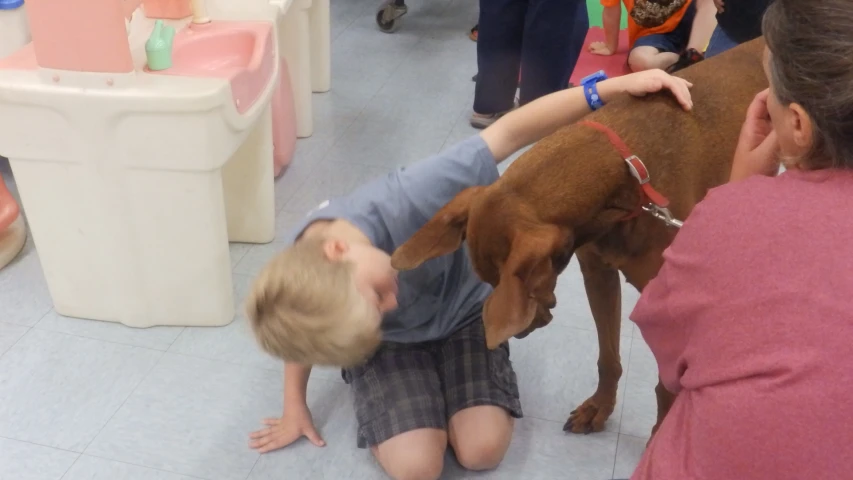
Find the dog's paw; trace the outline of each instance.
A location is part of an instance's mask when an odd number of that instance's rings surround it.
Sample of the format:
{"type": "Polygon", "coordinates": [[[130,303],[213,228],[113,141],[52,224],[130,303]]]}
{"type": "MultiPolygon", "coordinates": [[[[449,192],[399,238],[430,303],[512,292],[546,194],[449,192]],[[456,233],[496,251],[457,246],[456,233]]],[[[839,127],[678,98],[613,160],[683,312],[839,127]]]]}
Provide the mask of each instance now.
{"type": "Polygon", "coordinates": [[[586,434],[603,431],[607,420],[613,412],[615,407],[615,401],[612,400],[608,401],[592,397],[586,401],[571,413],[563,428],[564,432],[581,433],[586,434]]]}

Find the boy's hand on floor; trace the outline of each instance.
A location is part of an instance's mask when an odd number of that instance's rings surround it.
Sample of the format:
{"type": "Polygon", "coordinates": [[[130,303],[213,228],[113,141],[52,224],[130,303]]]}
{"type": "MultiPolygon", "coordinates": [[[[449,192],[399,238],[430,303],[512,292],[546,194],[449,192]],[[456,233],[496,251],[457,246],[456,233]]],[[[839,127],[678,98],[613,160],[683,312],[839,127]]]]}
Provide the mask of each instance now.
{"type": "Polygon", "coordinates": [[[304,436],[314,445],[320,447],[325,446],[325,442],[319,434],[314,426],[310,411],[306,406],[292,407],[288,406],[281,418],[267,418],[262,421],[268,427],[250,434],[250,447],[257,450],[262,454],[288,446],[304,436]]]}
{"type": "Polygon", "coordinates": [[[604,56],[610,56],[614,54],[615,49],[611,48],[604,42],[592,42],[589,47],[589,50],[592,54],[604,56]]]}

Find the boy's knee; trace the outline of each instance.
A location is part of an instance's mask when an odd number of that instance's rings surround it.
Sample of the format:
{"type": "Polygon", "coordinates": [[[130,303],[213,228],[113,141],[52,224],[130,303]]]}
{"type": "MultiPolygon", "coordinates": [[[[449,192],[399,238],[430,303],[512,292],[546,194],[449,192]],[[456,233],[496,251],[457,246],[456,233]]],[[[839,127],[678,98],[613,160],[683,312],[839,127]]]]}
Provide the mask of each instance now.
{"type": "Polygon", "coordinates": [[[437,480],[441,475],[443,470],[447,439],[445,432],[440,430],[424,429],[401,434],[387,441],[372,449],[375,456],[386,473],[395,480],[437,480]]]}
{"type": "Polygon", "coordinates": [[[399,461],[392,461],[390,465],[382,465],[388,475],[395,480],[438,480],[442,474],[443,466],[443,457],[433,459],[429,459],[422,457],[416,457],[414,455],[405,460],[399,461]]]}
{"type": "Polygon", "coordinates": [[[505,436],[502,438],[493,436],[477,435],[472,435],[465,438],[460,439],[454,447],[454,450],[457,460],[461,466],[469,470],[476,471],[491,470],[497,468],[503,460],[507,450],[509,443],[505,436]]]}
{"type": "Polygon", "coordinates": [[[499,407],[488,406],[471,408],[458,412],[450,421],[450,440],[457,459],[461,466],[469,470],[479,471],[496,469],[502,461],[510,444],[514,426],[514,421],[505,410],[499,407]]]}
{"type": "Polygon", "coordinates": [[[630,68],[632,72],[638,72],[648,70],[652,68],[651,62],[649,57],[644,52],[635,50],[629,54],[628,63],[630,68]]]}

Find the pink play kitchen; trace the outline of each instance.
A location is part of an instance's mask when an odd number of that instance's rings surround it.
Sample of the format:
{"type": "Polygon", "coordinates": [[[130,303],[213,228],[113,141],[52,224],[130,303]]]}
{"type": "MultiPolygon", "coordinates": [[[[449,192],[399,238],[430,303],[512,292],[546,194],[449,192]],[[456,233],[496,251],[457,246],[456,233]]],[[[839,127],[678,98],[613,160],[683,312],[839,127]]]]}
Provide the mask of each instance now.
{"type": "MultiPolygon", "coordinates": [[[[8,157],[56,311],[67,316],[118,322],[139,327],[158,325],[224,325],[231,321],[235,312],[228,242],[267,243],[275,237],[274,177],[292,159],[297,133],[297,83],[310,86],[329,71],[318,66],[299,69],[292,84],[278,25],[286,25],[290,0],[26,0],[32,42],[0,61],[0,153],[8,157]]],[[[309,23],[306,11],[297,21],[309,23]]]]}

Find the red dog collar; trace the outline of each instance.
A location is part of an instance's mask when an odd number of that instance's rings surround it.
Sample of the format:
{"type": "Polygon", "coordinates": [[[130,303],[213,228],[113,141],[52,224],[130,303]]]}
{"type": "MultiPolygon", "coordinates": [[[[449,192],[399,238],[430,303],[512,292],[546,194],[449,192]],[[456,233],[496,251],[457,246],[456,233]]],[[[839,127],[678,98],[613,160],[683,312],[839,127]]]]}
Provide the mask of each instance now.
{"type": "Polygon", "coordinates": [[[638,182],[640,188],[641,198],[640,204],[636,211],[627,218],[634,218],[641,212],[644,205],[649,203],[662,208],[668,207],[669,201],[666,197],[655,190],[650,182],[650,173],[640,158],[633,154],[625,143],[614,131],[602,124],[592,121],[583,121],[579,123],[588,126],[597,130],[605,134],[611,143],[621,155],[626,163],[631,174],[638,182]]]}

